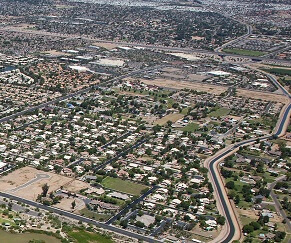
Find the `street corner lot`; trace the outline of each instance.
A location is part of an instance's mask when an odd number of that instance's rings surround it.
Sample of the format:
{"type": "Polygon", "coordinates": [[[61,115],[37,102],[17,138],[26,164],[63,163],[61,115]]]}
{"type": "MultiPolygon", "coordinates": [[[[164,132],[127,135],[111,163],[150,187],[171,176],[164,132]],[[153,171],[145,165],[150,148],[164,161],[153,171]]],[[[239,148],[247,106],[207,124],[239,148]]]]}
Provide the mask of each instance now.
{"type": "Polygon", "coordinates": [[[86,206],[84,202],[84,201],[78,198],[70,197],[65,197],[67,198],[63,198],[60,202],[55,205],[54,206],[61,209],[68,211],[74,212],[76,213],[80,213],[80,209],[81,210],[87,207],[86,206]],[[74,201],[76,206],[73,208],[72,209],[72,204],[74,201]]]}
{"type": "Polygon", "coordinates": [[[48,172],[41,171],[31,167],[23,167],[3,177],[0,177],[0,190],[31,200],[36,200],[37,196],[42,193],[42,186],[47,183],[49,187],[49,193],[63,187],[64,190],[69,190],[72,192],[77,192],[83,189],[90,187],[89,184],[71,178],[56,174],[48,172]],[[37,177],[45,177],[36,180],[37,177]]]}

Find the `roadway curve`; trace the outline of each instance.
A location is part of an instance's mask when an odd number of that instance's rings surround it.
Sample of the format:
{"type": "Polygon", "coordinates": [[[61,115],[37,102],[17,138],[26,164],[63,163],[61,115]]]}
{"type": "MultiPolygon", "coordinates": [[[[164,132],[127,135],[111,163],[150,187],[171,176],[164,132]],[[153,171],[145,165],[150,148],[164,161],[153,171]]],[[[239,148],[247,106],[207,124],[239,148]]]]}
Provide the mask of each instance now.
{"type": "Polygon", "coordinates": [[[289,124],[291,107],[291,100],[290,95],[286,89],[272,76],[272,81],[276,83],[276,86],[285,94],[289,101],[283,108],[280,114],[277,125],[274,130],[273,135],[266,136],[243,141],[227,147],[212,157],[205,161],[204,165],[209,171],[209,178],[212,183],[215,197],[217,201],[217,206],[219,211],[226,219],[226,223],[223,230],[221,231],[220,235],[211,242],[215,243],[228,243],[234,240],[239,240],[241,237],[241,229],[234,205],[232,203],[228,198],[226,190],[218,167],[220,163],[227,157],[234,153],[242,146],[249,145],[256,142],[257,140],[262,141],[274,138],[274,136],[279,137],[283,136],[286,132],[288,124],[289,124]]]}
{"type": "Polygon", "coordinates": [[[240,36],[237,38],[226,43],[219,47],[214,50],[216,52],[222,52],[228,45],[233,44],[248,37],[250,36],[248,35],[251,35],[253,30],[251,25],[244,23],[241,22],[241,24],[245,24],[247,29],[247,33],[241,36],[240,36]]]}

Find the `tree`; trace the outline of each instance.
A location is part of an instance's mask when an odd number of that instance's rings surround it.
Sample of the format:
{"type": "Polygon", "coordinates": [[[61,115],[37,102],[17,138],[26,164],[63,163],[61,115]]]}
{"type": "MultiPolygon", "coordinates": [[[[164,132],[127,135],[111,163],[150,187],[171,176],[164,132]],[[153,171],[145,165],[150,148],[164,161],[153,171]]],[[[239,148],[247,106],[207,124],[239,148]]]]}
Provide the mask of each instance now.
{"type": "Polygon", "coordinates": [[[269,217],[267,216],[260,216],[258,220],[258,224],[259,222],[261,226],[262,225],[263,227],[264,224],[269,222],[269,217]]]}
{"type": "Polygon", "coordinates": [[[283,240],[285,238],[286,234],[286,232],[277,231],[275,234],[274,240],[275,242],[279,242],[283,240]]]}
{"type": "Polygon", "coordinates": [[[76,205],[76,204],[75,200],[74,200],[71,205],[72,205],[72,209],[74,209],[76,205]]]}
{"type": "Polygon", "coordinates": [[[123,228],[127,228],[128,222],[127,220],[122,220],[120,223],[120,224],[123,228]]]}
{"type": "Polygon", "coordinates": [[[42,195],[44,197],[46,197],[49,189],[49,186],[47,184],[47,183],[43,185],[42,188],[42,192],[43,190],[42,195]]]}
{"type": "Polygon", "coordinates": [[[167,126],[170,127],[172,127],[173,122],[169,120],[167,122],[167,126]]]}
{"type": "Polygon", "coordinates": [[[229,189],[234,189],[235,187],[235,183],[233,181],[229,181],[226,183],[226,187],[229,189]]]}
{"type": "Polygon", "coordinates": [[[253,226],[254,230],[257,230],[261,228],[261,225],[257,222],[254,221],[249,224],[252,226],[253,226]]]}
{"type": "Polygon", "coordinates": [[[224,225],[225,223],[225,217],[221,216],[218,216],[217,219],[217,223],[221,225],[224,225]]]}
{"type": "Polygon", "coordinates": [[[246,225],[242,227],[244,228],[242,229],[244,233],[247,233],[248,234],[254,231],[254,227],[250,225],[246,225]]]}
{"type": "Polygon", "coordinates": [[[238,195],[236,195],[234,200],[235,204],[239,204],[240,200],[240,196],[238,195]]]}
{"type": "Polygon", "coordinates": [[[138,220],[135,224],[135,226],[139,227],[140,228],[144,228],[145,227],[144,223],[143,223],[139,221],[138,220]]]}

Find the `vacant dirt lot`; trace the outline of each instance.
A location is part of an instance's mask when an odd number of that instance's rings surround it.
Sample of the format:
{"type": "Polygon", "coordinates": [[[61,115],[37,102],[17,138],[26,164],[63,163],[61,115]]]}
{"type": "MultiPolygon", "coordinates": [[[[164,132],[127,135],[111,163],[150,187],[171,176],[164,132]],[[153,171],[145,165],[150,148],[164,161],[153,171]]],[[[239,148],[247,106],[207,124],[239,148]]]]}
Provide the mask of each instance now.
{"type": "Polygon", "coordinates": [[[105,48],[106,49],[111,50],[117,47],[119,45],[108,43],[97,42],[93,44],[93,45],[105,48]]]}
{"type": "Polygon", "coordinates": [[[86,207],[85,203],[81,200],[77,198],[69,197],[71,198],[66,197],[68,198],[64,198],[59,202],[61,203],[56,204],[55,207],[65,210],[73,212],[78,212],[82,209],[86,207]],[[72,204],[75,200],[76,205],[75,208],[72,208],[72,204]]]}
{"type": "Polygon", "coordinates": [[[179,113],[173,113],[175,114],[170,114],[165,116],[162,118],[155,121],[154,124],[163,125],[167,123],[167,121],[170,121],[175,122],[180,119],[184,117],[184,115],[179,113]]]}
{"type": "Polygon", "coordinates": [[[284,103],[286,103],[287,100],[285,96],[277,94],[261,92],[248,90],[241,89],[237,89],[237,96],[240,96],[250,98],[259,99],[269,101],[284,103]]]}
{"type": "Polygon", "coordinates": [[[226,91],[227,89],[227,87],[218,86],[206,84],[182,81],[177,81],[164,79],[160,79],[150,80],[142,79],[141,82],[146,83],[144,84],[155,85],[161,87],[169,88],[173,89],[186,89],[184,88],[205,92],[216,94],[218,94],[218,95],[226,91]]]}
{"type": "Polygon", "coordinates": [[[81,189],[90,187],[88,184],[74,179],[48,172],[44,172],[30,167],[25,167],[15,171],[11,173],[6,176],[0,178],[0,190],[31,200],[35,200],[42,191],[42,186],[47,183],[49,186],[49,192],[59,189],[62,185],[65,190],[69,190],[73,192],[77,192],[81,189]],[[33,181],[39,174],[46,175],[50,176],[47,178],[42,178],[38,180],[33,181]],[[15,191],[12,190],[21,186],[26,184],[26,186],[15,191]],[[28,182],[32,181],[31,183],[28,182]]]}
{"type": "MultiPolygon", "coordinates": [[[[149,80],[143,79],[140,81],[146,84],[162,87],[174,89],[184,89],[186,88],[204,92],[211,93],[218,95],[226,91],[227,87],[213,85],[193,82],[181,81],[177,81],[165,79],[161,79],[149,80]]],[[[249,90],[239,89],[237,89],[237,96],[241,96],[244,97],[264,100],[269,101],[284,103],[286,103],[286,98],[282,95],[277,94],[273,93],[262,92],[249,90]]]]}

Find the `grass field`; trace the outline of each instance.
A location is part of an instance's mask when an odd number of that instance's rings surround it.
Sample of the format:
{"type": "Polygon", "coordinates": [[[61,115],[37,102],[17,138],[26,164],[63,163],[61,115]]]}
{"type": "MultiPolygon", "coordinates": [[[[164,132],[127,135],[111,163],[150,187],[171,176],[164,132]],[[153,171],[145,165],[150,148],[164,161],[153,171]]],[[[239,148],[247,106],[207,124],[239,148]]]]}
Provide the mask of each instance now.
{"type": "Polygon", "coordinates": [[[181,114],[186,115],[187,115],[189,109],[188,108],[184,108],[181,112],[181,114]]]}
{"type": "Polygon", "coordinates": [[[275,177],[271,176],[271,173],[267,172],[263,172],[265,173],[261,173],[257,174],[263,177],[265,177],[265,180],[268,182],[266,183],[271,183],[275,181],[275,177]]]}
{"type": "Polygon", "coordinates": [[[214,111],[210,112],[208,116],[213,117],[219,117],[228,115],[230,112],[230,110],[226,108],[220,108],[214,111]]]}
{"type": "Polygon", "coordinates": [[[189,123],[189,124],[181,129],[183,131],[189,132],[193,132],[199,129],[199,125],[196,123],[189,123]]]}
{"type": "Polygon", "coordinates": [[[14,221],[12,220],[11,220],[4,218],[0,218],[0,225],[2,225],[2,223],[8,223],[12,226],[15,226],[16,225],[14,221]]]}
{"type": "Polygon", "coordinates": [[[282,75],[287,75],[291,76],[291,69],[277,68],[271,68],[269,69],[263,69],[264,71],[275,74],[282,75]]]}
{"type": "MultiPolygon", "coordinates": [[[[242,182],[238,180],[239,181],[234,181],[235,186],[235,190],[231,190],[237,193],[240,197],[240,201],[237,206],[241,208],[247,208],[251,207],[252,203],[250,202],[248,202],[244,201],[243,194],[241,193],[242,189],[242,187],[245,185],[249,185],[246,183],[242,182]]],[[[233,181],[233,178],[227,178],[226,180],[226,184],[229,181],[233,181]]]]}
{"type": "Polygon", "coordinates": [[[271,211],[274,212],[276,212],[275,206],[273,205],[264,205],[264,208],[266,208],[271,211]]]}
{"type": "Polygon", "coordinates": [[[277,121],[274,117],[272,120],[272,117],[263,117],[256,119],[252,120],[248,120],[248,122],[253,123],[259,123],[265,126],[273,127],[277,125],[276,124],[277,121]]]}
{"type": "Polygon", "coordinates": [[[184,117],[184,115],[179,113],[174,113],[172,114],[166,115],[166,116],[162,118],[155,121],[155,124],[161,125],[165,125],[167,122],[168,121],[176,122],[178,120],[184,117]]]}
{"type": "Polygon", "coordinates": [[[134,195],[140,195],[142,190],[149,188],[145,185],[137,184],[127,180],[123,180],[118,178],[106,177],[107,178],[103,179],[102,184],[104,187],[122,192],[134,195]]]}
{"type": "Polygon", "coordinates": [[[245,215],[240,215],[240,217],[239,217],[242,224],[242,225],[246,225],[252,222],[253,221],[255,221],[253,219],[245,215]]]}
{"type": "Polygon", "coordinates": [[[92,233],[85,231],[71,231],[73,232],[68,232],[68,235],[72,238],[78,243],[91,243],[95,242],[102,243],[113,243],[113,242],[110,238],[97,233],[92,233]]]}
{"type": "Polygon", "coordinates": [[[98,221],[106,221],[112,216],[104,214],[99,214],[91,211],[86,208],[85,208],[81,210],[80,209],[80,214],[85,216],[86,217],[94,219],[98,221]]]}
{"type": "Polygon", "coordinates": [[[267,53],[259,51],[246,50],[242,49],[241,49],[232,48],[234,49],[223,49],[224,52],[229,53],[241,55],[251,56],[255,56],[258,57],[263,55],[267,53]]]}

